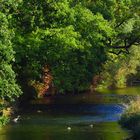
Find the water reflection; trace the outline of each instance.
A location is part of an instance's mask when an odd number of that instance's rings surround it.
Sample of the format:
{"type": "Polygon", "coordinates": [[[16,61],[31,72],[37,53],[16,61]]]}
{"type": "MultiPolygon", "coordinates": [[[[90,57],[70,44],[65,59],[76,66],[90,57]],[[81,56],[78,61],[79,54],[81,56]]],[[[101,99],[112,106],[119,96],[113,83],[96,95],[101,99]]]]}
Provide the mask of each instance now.
{"type": "Polygon", "coordinates": [[[134,86],[136,87],[131,87],[116,89],[111,89],[113,90],[109,89],[105,89],[99,90],[99,92],[108,94],[112,94],[113,92],[113,94],[122,95],[134,95],[132,96],[136,95],[140,95],[140,86],[134,86]]]}
{"type": "Polygon", "coordinates": [[[118,140],[123,140],[121,139],[127,136],[127,132],[121,129],[119,125],[116,122],[119,118],[124,108],[120,105],[114,104],[102,104],[98,105],[92,104],[84,104],[82,105],[57,105],[49,106],[48,109],[51,109],[51,112],[43,112],[36,114],[38,113],[29,113],[22,115],[22,119],[19,123],[15,124],[11,124],[3,128],[0,132],[0,140],[24,140],[28,139],[41,140],[79,140],[77,139],[84,140],[118,140]],[[69,127],[70,125],[71,129],[69,132],[67,129],[68,125],[69,127]],[[93,127],[89,127],[92,123],[93,127]]]}
{"type": "Polygon", "coordinates": [[[18,125],[11,127],[10,126],[4,129],[7,131],[0,135],[0,140],[24,140],[28,139],[41,140],[79,140],[77,139],[84,140],[113,140],[121,140],[127,136],[127,133],[120,128],[117,124],[118,123],[111,122],[109,123],[96,123],[93,128],[90,128],[89,125],[83,124],[85,125],[71,125],[72,130],[70,131],[68,131],[66,126],[62,125],[57,126],[57,125],[46,126],[44,125],[22,125],[22,127],[18,125]]]}
{"type": "Polygon", "coordinates": [[[124,90],[124,89],[113,91],[103,91],[112,94],[85,94],[74,96],[66,96],[56,97],[51,101],[49,101],[50,105],[44,105],[43,102],[45,101],[39,101],[40,104],[34,105],[30,108],[26,109],[23,113],[21,113],[22,118],[20,122],[16,124],[10,124],[2,129],[0,131],[0,140],[122,140],[128,137],[129,133],[125,130],[124,130],[117,124],[117,120],[119,119],[121,114],[124,110],[124,108],[121,104],[125,102],[134,97],[131,93],[137,95],[140,88],[133,88],[124,90]],[[67,127],[71,127],[71,131],[67,130],[67,127]],[[124,93],[129,94],[124,96],[124,93]],[[93,127],[89,126],[93,125],[93,127]]]}

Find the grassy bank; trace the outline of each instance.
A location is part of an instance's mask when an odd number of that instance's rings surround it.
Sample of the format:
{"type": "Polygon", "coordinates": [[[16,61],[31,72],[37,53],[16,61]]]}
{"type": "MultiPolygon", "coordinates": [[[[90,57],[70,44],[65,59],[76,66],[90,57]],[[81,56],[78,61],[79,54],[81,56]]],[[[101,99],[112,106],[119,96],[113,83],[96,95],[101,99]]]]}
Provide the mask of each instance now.
{"type": "Polygon", "coordinates": [[[129,106],[128,106],[126,110],[123,114],[119,123],[124,127],[132,131],[133,135],[133,139],[135,140],[139,140],[140,138],[140,98],[135,101],[132,101],[129,106]]]}
{"type": "Polygon", "coordinates": [[[14,112],[13,113],[13,108],[11,107],[6,107],[1,104],[0,113],[0,127],[4,126],[8,123],[9,123],[12,116],[14,112]]]}

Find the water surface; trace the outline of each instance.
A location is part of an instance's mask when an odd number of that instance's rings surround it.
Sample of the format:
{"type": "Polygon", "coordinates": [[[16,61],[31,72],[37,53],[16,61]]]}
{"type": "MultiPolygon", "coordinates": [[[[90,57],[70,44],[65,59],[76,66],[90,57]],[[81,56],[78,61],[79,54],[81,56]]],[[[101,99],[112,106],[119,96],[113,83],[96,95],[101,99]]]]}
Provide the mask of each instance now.
{"type": "Polygon", "coordinates": [[[135,97],[132,92],[137,92],[136,96],[138,94],[139,88],[132,89],[128,93],[128,89],[119,91],[108,91],[110,92],[104,91],[109,94],[97,93],[99,94],[84,94],[73,96],[70,95],[66,96],[61,96],[50,99],[51,103],[47,105],[49,97],[38,102],[38,104],[36,105],[37,102],[32,102],[34,103],[31,108],[27,108],[22,112],[20,112],[21,120],[17,123],[12,123],[6,126],[0,130],[0,140],[123,140],[129,136],[129,132],[121,128],[117,122],[119,119],[121,114],[125,109],[122,103],[127,102],[134,97],[135,97]],[[71,130],[66,129],[71,126],[71,130]]]}

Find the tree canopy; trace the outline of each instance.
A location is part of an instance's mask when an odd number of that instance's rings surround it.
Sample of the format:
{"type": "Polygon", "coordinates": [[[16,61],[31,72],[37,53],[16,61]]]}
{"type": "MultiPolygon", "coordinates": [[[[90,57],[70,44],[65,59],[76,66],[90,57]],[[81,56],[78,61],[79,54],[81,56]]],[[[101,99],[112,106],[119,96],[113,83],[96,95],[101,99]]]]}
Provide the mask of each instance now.
{"type": "Polygon", "coordinates": [[[14,53],[12,39],[14,37],[14,33],[12,29],[11,27],[10,29],[10,21],[12,17],[11,16],[7,8],[7,6],[14,6],[14,4],[9,2],[1,1],[0,4],[2,10],[0,12],[0,99],[6,100],[8,101],[12,101],[21,94],[21,91],[19,87],[16,82],[16,75],[12,68],[12,64],[15,60],[14,56],[15,52],[14,53]]]}
{"type": "MultiPolygon", "coordinates": [[[[115,55],[129,53],[129,48],[134,45],[139,45],[140,41],[140,35],[139,31],[140,25],[140,17],[139,13],[140,9],[140,0],[103,0],[105,1],[97,0],[94,1],[90,0],[39,0],[28,0],[17,1],[13,0],[7,1],[1,0],[1,6],[2,10],[1,14],[1,37],[2,35],[1,44],[8,50],[1,51],[0,55],[2,62],[2,68],[13,72],[11,64],[13,64],[13,67],[18,76],[18,81],[29,84],[30,86],[36,84],[36,86],[41,85],[42,88],[46,88],[45,84],[50,87],[54,87],[57,93],[73,92],[82,91],[89,88],[93,77],[101,72],[104,63],[110,59],[109,53],[113,53],[115,55]],[[47,66],[47,74],[44,75],[43,68],[47,66]],[[47,82],[48,75],[51,75],[51,82],[47,82]],[[15,56],[15,62],[11,63],[14,58],[15,56]],[[9,66],[4,67],[5,63],[9,66]],[[2,30],[6,30],[6,32],[2,31],[2,30]]],[[[10,79],[15,79],[14,73],[10,79]]]]}

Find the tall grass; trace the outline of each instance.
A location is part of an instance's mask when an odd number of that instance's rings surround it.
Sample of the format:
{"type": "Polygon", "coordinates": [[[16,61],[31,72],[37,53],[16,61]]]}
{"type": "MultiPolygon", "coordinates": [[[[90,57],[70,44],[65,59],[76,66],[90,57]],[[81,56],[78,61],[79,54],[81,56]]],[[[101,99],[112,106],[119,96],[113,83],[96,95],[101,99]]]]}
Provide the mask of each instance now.
{"type": "Polygon", "coordinates": [[[122,126],[128,129],[132,130],[133,135],[133,139],[140,140],[140,98],[134,101],[131,101],[130,106],[129,104],[128,109],[127,107],[124,113],[123,113],[119,122],[122,126]]]}

